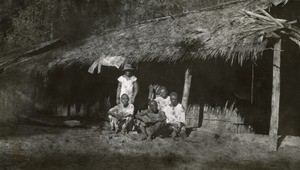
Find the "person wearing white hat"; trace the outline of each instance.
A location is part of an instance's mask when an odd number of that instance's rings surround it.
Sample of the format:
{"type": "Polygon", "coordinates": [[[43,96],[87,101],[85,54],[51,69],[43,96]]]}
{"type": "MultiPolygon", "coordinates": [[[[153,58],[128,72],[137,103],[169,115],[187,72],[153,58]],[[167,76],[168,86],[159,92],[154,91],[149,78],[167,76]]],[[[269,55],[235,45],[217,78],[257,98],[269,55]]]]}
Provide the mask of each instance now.
{"type": "Polygon", "coordinates": [[[137,78],[133,75],[132,74],[133,69],[131,65],[132,64],[125,64],[123,69],[124,73],[124,75],[123,75],[118,78],[118,82],[117,95],[116,103],[118,104],[120,103],[120,99],[123,94],[127,94],[129,97],[129,102],[133,104],[134,102],[139,89],[138,88],[137,78]]]}

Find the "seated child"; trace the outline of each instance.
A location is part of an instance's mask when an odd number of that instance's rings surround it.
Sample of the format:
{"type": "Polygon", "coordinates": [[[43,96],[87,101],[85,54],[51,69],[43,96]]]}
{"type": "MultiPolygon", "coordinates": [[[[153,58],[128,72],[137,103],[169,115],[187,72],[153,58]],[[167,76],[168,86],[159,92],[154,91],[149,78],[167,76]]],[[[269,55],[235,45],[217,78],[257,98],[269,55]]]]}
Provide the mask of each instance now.
{"type": "Polygon", "coordinates": [[[179,103],[178,102],[178,94],[174,92],[173,92],[170,94],[171,104],[164,108],[163,110],[165,113],[167,118],[166,121],[169,127],[172,134],[172,137],[175,138],[179,136],[180,136],[183,138],[187,137],[186,136],[185,119],[185,110],[181,104],[179,103]]]}
{"type": "Polygon", "coordinates": [[[132,118],[134,111],[134,105],[130,103],[129,102],[129,98],[127,94],[122,94],[121,97],[121,103],[112,108],[108,111],[110,123],[112,130],[115,130],[116,133],[118,133],[120,129],[121,128],[122,128],[122,132],[124,133],[128,132],[128,126],[132,120],[132,118]]]}
{"type": "Polygon", "coordinates": [[[139,125],[143,135],[143,139],[151,140],[161,133],[160,132],[164,129],[166,117],[163,111],[158,110],[158,106],[156,101],[155,100],[151,100],[149,103],[149,108],[136,114],[136,117],[139,121],[139,125]]]}

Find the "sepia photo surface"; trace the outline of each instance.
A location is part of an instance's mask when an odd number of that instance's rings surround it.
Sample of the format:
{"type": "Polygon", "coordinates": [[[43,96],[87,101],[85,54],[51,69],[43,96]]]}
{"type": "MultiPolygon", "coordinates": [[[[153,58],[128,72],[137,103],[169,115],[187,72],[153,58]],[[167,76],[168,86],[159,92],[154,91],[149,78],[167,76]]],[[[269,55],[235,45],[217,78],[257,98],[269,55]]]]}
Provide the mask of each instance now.
{"type": "Polygon", "coordinates": [[[296,0],[0,0],[0,170],[42,170],[150,169],[287,169],[296,170],[300,168],[300,1],[296,0]]]}

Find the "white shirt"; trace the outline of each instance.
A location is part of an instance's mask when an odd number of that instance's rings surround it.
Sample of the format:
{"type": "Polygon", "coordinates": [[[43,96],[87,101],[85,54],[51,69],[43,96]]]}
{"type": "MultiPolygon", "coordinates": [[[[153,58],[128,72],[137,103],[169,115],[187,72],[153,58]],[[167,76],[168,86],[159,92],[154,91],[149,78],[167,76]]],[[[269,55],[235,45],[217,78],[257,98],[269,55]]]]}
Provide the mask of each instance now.
{"type": "Polygon", "coordinates": [[[132,99],[134,92],[133,94],[134,85],[133,85],[135,81],[136,83],[137,79],[135,76],[131,76],[130,78],[126,77],[123,75],[124,76],[120,76],[118,79],[118,80],[121,84],[121,88],[120,97],[124,94],[127,94],[131,100],[131,97],[132,99]]]}
{"type": "Polygon", "coordinates": [[[119,104],[110,109],[109,112],[111,112],[117,115],[127,116],[131,114],[132,116],[134,112],[134,105],[132,104],[130,104],[126,107],[124,107],[122,103],[120,104],[119,104]]]}
{"type": "Polygon", "coordinates": [[[170,97],[169,96],[165,98],[164,98],[160,96],[159,96],[155,98],[156,103],[157,102],[159,110],[162,110],[167,106],[171,104],[170,97]]]}
{"type": "Polygon", "coordinates": [[[179,122],[185,123],[185,111],[182,105],[181,104],[177,104],[177,106],[175,107],[169,105],[164,108],[163,110],[165,113],[167,118],[166,121],[168,123],[181,123],[179,122]]]}

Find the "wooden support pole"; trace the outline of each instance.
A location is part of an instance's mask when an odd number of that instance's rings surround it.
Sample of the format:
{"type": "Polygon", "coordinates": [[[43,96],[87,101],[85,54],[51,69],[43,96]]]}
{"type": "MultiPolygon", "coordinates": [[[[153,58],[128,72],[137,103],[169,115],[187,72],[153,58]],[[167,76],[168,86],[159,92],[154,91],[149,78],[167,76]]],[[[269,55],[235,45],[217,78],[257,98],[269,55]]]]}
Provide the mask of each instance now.
{"type": "Polygon", "coordinates": [[[182,105],[187,111],[188,107],[187,109],[188,105],[188,101],[190,92],[191,82],[192,77],[191,72],[192,71],[188,68],[187,70],[186,68],[185,76],[185,80],[183,92],[182,101],[182,105]]]}
{"type": "Polygon", "coordinates": [[[254,65],[252,62],[251,75],[251,104],[253,104],[253,100],[254,88],[254,65]]]}
{"type": "Polygon", "coordinates": [[[269,138],[270,150],[272,151],[276,151],[277,149],[277,139],[279,120],[280,92],[280,70],[281,50],[281,39],[280,39],[275,43],[274,47],[273,60],[273,78],[271,106],[271,116],[270,121],[269,138]]]}

